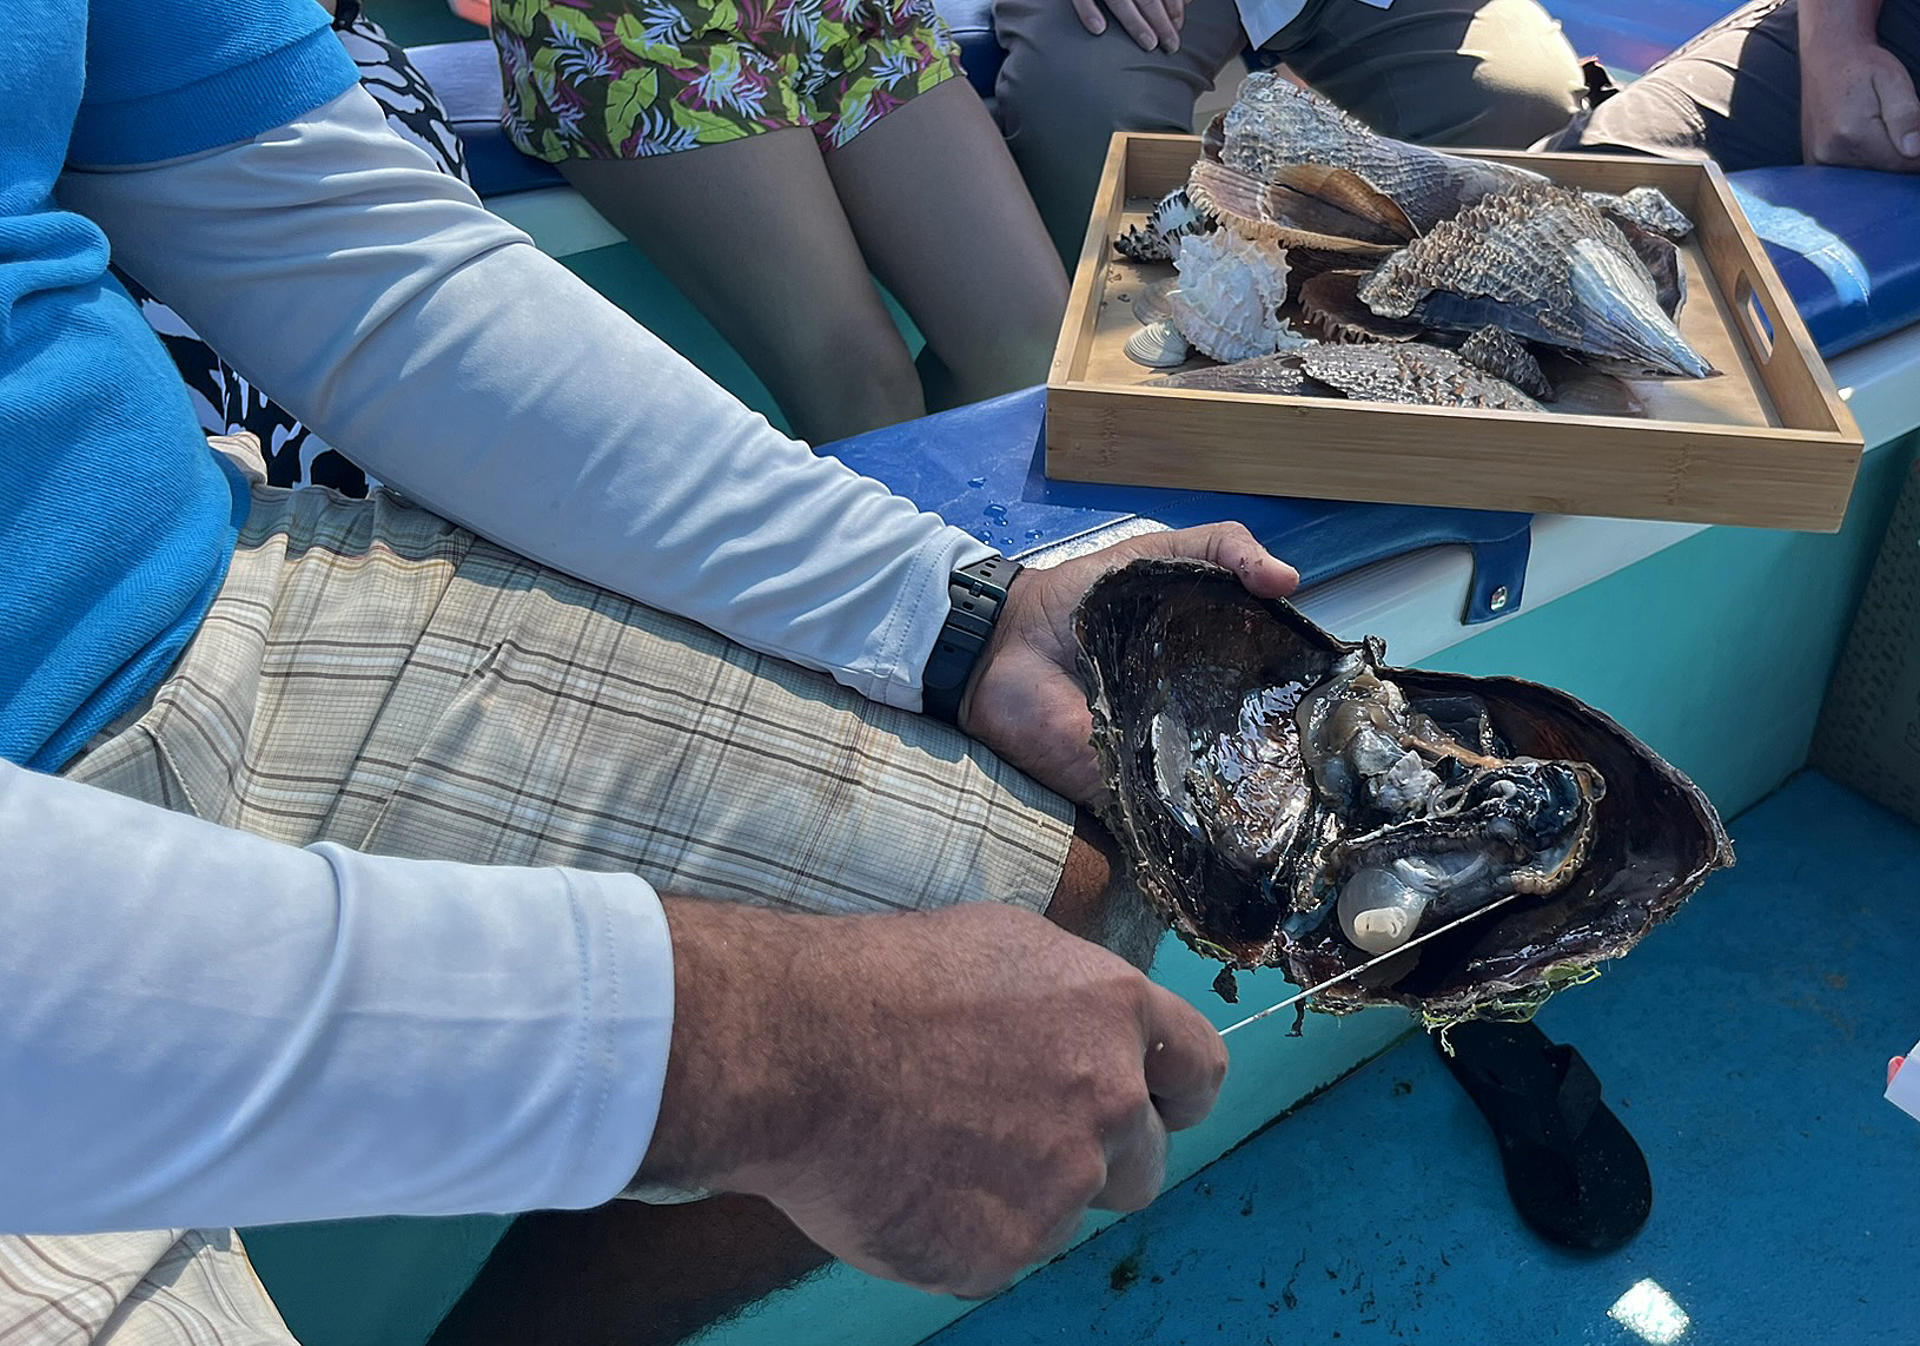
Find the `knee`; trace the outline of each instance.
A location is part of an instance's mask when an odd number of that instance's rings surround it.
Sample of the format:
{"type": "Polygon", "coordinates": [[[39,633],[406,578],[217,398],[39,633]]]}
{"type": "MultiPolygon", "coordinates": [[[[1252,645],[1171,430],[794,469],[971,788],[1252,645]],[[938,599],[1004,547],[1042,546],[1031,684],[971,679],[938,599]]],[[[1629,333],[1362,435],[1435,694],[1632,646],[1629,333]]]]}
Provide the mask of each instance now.
{"type": "Polygon", "coordinates": [[[1472,143],[1492,147],[1523,148],[1560,131],[1583,109],[1585,84],[1577,57],[1556,22],[1533,0],[1491,0],[1480,12],[1469,31],[1466,51],[1476,58],[1472,77],[1479,109],[1469,132],[1472,143]]]}
{"type": "Polygon", "coordinates": [[[798,343],[787,353],[780,387],[774,390],[795,432],[810,443],[821,443],[924,415],[925,405],[919,378],[902,337],[889,319],[874,322],[849,315],[824,319],[804,343],[798,343]]]}

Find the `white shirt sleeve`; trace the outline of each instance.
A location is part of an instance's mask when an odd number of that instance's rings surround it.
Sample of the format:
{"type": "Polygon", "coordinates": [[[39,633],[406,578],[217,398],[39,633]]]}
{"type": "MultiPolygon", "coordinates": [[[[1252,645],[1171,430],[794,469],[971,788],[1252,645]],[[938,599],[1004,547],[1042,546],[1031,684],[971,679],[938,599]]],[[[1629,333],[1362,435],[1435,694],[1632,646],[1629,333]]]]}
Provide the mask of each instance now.
{"type": "Polygon", "coordinates": [[[67,172],[61,203],[93,218],[108,232],[116,261],[180,313],[238,369],[368,471],[417,502],[511,549],[643,602],[689,617],[759,650],[825,671],[870,698],[918,710],[922,667],[948,611],[947,574],[992,549],[777,431],[501,220],[387,127],[375,103],[358,87],[309,115],[250,141],[186,159],[128,170],[67,172]]]}
{"type": "Polygon", "coordinates": [[[632,875],[470,866],[366,856],[324,844],[297,850],[0,761],[0,1231],[50,1233],[589,1206],[610,1198],[632,1179],[652,1134],[667,1057],[673,1009],[672,955],[663,911],[648,884],[632,875]]]}

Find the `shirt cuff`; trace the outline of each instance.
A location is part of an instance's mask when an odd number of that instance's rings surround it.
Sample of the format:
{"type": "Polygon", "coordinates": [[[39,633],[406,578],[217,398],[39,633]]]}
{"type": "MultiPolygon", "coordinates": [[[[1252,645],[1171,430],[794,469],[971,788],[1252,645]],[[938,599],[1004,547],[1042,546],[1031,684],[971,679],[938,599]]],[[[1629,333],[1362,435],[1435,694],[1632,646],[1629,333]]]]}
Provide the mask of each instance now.
{"type": "Polygon", "coordinates": [[[880,633],[873,663],[846,670],[838,678],[870,700],[917,713],[923,709],[923,674],[930,654],[951,610],[949,587],[952,572],[996,554],[995,549],[957,528],[947,527],[922,545],[903,594],[880,633]]]}

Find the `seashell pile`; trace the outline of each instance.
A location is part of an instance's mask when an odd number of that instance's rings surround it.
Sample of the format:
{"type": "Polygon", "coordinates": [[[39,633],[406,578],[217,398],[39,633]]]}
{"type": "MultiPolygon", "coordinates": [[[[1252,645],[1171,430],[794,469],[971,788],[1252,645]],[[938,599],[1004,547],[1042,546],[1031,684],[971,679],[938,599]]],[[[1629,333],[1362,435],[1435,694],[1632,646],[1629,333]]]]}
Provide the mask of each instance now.
{"type": "Polygon", "coordinates": [[[1389,667],[1380,641],[1338,641],[1284,602],[1252,598],[1231,572],[1193,561],[1143,560],[1105,576],[1091,588],[1073,619],[1107,791],[1099,815],[1125,851],[1133,878],[1190,947],[1225,964],[1223,995],[1235,971],[1277,966],[1299,987],[1317,986],[1452,920],[1510,896],[1507,905],[1317,995],[1314,1007],[1334,1014],[1389,1002],[1417,1010],[1434,1026],[1473,1017],[1520,1014],[1629,949],[1733,854],[1713,806],[1693,783],[1608,717],[1555,689],[1509,678],[1482,678],[1389,667]]]}
{"type": "Polygon", "coordinates": [[[1715,372],[1682,334],[1675,320],[1685,300],[1683,259],[1675,241],[1692,230],[1688,218],[1657,190],[1641,186],[1621,195],[1563,189],[1527,169],[1441,152],[1380,136],[1315,93],[1271,72],[1248,75],[1233,106],[1210,126],[1187,182],[1114,242],[1121,255],[1136,262],[1171,261],[1180,275],[1151,321],[1174,329],[1136,332],[1127,355],[1152,369],[1175,368],[1173,335],[1224,368],[1190,371],[1159,381],[1169,385],[1539,411],[1552,406],[1568,370],[1601,371],[1578,378],[1581,411],[1641,407],[1618,378],[1702,378],[1715,372]],[[1341,359],[1312,347],[1291,325],[1296,317],[1314,338],[1357,347],[1391,345],[1402,353],[1341,359]],[[1541,362],[1548,352],[1559,362],[1550,379],[1541,362]]]}

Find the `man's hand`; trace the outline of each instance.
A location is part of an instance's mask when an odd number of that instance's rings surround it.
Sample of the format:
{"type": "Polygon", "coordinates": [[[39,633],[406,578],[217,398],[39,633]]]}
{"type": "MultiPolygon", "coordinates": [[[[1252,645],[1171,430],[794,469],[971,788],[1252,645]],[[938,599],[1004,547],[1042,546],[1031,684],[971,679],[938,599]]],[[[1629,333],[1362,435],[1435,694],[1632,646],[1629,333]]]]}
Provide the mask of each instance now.
{"type": "Polygon", "coordinates": [[[1141,536],[1046,570],[1025,569],[1015,579],[989,645],[982,654],[959,707],[959,726],[1013,764],[1075,802],[1091,803],[1101,786],[1097,762],[1090,744],[1091,720],[1077,667],[1072,616],[1086,590],[1103,574],[1142,556],[1185,557],[1213,562],[1237,573],[1248,592],[1263,598],[1290,595],[1298,583],[1297,571],[1270,556],[1239,524],[1218,524],[1141,536]]]}
{"type": "MultiPolygon", "coordinates": [[[[1171,53],[1179,50],[1179,30],[1184,21],[1185,0],[1105,0],[1105,7],[1143,50],[1151,51],[1162,48],[1171,53]]],[[[1072,0],[1074,10],[1088,32],[1097,36],[1106,30],[1106,20],[1101,0],[1072,0]]]]}
{"type": "Polygon", "coordinates": [[[858,1268],[931,1291],[983,1297],[1069,1243],[1089,1208],[1137,1210],[1160,1192],[1169,1130],[1194,1125],[1211,1109],[1226,1068],[1225,1047],[1202,1015],[1115,956],[1030,914],[983,902],[930,914],[847,917],[793,916],[715,902],[667,901],[674,946],[676,1012],[662,1109],[640,1180],[764,1195],[811,1238],[858,1268]]]}
{"type": "Polygon", "coordinates": [[[1807,162],[1906,172],[1920,171],[1920,101],[1912,78],[1900,60],[1869,35],[1857,36],[1806,32],[1804,13],[1801,58],[1803,156],[1807,162]]]}

